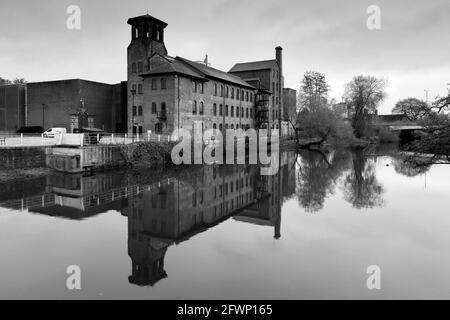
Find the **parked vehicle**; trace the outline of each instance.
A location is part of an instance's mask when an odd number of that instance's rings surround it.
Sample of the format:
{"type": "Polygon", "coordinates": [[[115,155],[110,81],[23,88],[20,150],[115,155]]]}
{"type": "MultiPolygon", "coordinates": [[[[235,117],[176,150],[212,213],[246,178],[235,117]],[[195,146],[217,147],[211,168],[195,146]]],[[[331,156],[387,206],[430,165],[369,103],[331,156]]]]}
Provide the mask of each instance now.
{"type": "Polygon", "coordinates": [[[63,134],[67,133],[67,132],[66,128],[51,128],[49,129],[43,133],[43,136],[46,138],[53,138],[57,135],[63,134]]]}
{"type": "Polygon", "coordinates": [[[25,127],[21,127],[18,131],[17,129],[17,133],[28,134],[41,134],[45,131],[44,130],[41,126],[23,126],[25,127]]]}

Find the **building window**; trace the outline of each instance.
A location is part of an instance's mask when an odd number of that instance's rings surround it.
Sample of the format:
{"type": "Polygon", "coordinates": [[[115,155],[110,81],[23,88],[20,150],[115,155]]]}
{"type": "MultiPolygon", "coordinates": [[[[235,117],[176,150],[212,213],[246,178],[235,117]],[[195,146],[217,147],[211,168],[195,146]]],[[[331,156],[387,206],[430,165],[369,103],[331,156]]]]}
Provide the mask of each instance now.
{"type": "Polygon", "coordinates": [[[221,85],[220,88],[220,97],[223,97],[223,85],[221,85]]]}
{"type": "Polygon", "coordinates": [[[161,78],[161,89],[167,89],[166,78],[161,78]]]}
{"type": "Polygon", "coordinates": [[[155,102],[152,102],[152,114],[156,114],[157,112],[157,107],[155,102]]]}
{"type": "Polygon", "coordinates": [[[193,87],[193,92],[197,92],[197,82],[196,81],[192,81],[193,87]]]}
{"type": "Polygon", "coordinates": [[[132,94],[133,92],[136,93],[136,86],[134,83],[132,86],[131,92],[132,90],[132,94]]]}
{"type": "Polygon", "coordinates": [[[230,87],[226,86],[226,98],[230,97],[229,96],[229,88],[230,87]]]}
{"type": "Polygon", "coordinates": [[[216,116],[217,114],[217,106],[214,102],[213,107],[213,115],[216,116]]]}
{"type": "Polygon", "coordinates": [[[225,128],[228,129],[229,127],[228,122],[226,125],[225,123],[225,128]]]}
{"type": "Polygon", "coordinates": [[[143,88],[142,84],[139,84],[138,87],[138,94],[142,94],[143,92],[143,88]]]}
{"type": "Polygon", "coordinates": [[[253,118],[253,110],[254,109],[250,108],[250,117],[253,118]]]}
{"type": "Polygon", "coordinates": [[[234,124],[231,124],[231,129],[234,129],[234,124]]]}
{"type": "Polygon", "coordinates": [[[245,108],[241,107],[241,115],[243,118],[244,114],[244,109],[245,108]]]}
{"type": "Polygon", "coordinates": [[[222,116],[223,114],[223,108],[222,104],[220,104],[219,109],[219,115],[222,116]]]}
{"type": "Polygon", "coordinates": [[[236,110],[236,117],[239,117],[239,107],[237,107],[236,110]]]}
{"type": "Polygon", "coordinates": [[[143,67],[142,62],[138,62],[138,72],[141,73],[142,73],[143,69],[143,67]]]}
{"type": "Polygon", "coordinates": [[[249,93],[250,92],[246,91],[246,100],[248,103],[249,99],[249,93]]]}
{"type": "Polygon", "coordinates": [[[239,124],[237,124],[236,127],[236,129],[239,129],[239,124]]]}
{"type": "Polygon", "coordinates": [[[138,116],[142,116],[143,114],[143,110],[142,106],[138,106],[138,116]]]}
{"type": "Polygon", "coordinates": [[[244,90],[241,90],[241,101],[244,101],[244,90]]]}
{"type": "Polygon", "coordinates": [[[132,73],[136,73],[136,69],[137,71],[136,67],[136,63],[132,63],[132,73]]]}
{"type": "Polygon", "coordinates": [[[135,106],[133,106],[132,111],[132,115],[135,116],[137,115],[137,107],[135,106]]]}
{"type": "Polygon", "coordinates": [[[193,103],[193,114],[197,114],[197,101],[194,100],[193,103]]]}
{"type": "Polygon", "coordinates": [[[239,100],[239,95],[240,91],[238,88],[236,91],[236,99],[239,100]]]}
{"type": "Polygon", "coordinates": [[[213,129],[217,129],[217,124],[215,123],[213,123],[213,129]]]}
{"type": "Polygon", "coordinates": [[[250,117],[249,116],[249,110],[250,109],[246,108],[246,118],[250,117]]]}
{"type": "Polygon", "coordinates": [[[223,125],[221,124],[219,124],[219,129],[222,133],[223,127],[223,125]]]}
{"type": "Polygon", "coordinates": [[[229,114],[228,105],[226,105],[225,110],[225,115],[227,118],[229,114]]]}
{"type": "Polygon", "coordinates": [[[152,90],[157,90],[157,80],[156,79],[152,79],[152,90]]]}
{"type": "Polygon", "coordinates": [[[234,117],[234,106],[231,106],[231,117],[234,117]]]}
{"type": "Polygon", "coordinates": [[[214,86],[214,96],[217,96],[217,83],[215,83],[214,86]]]}
{"type": "Polygon", "coordinates": [[[250,102],[253,102],[253,94],[251,91],[250,96],[250,102]]]}
{"type": "Polygon", "coordinates": [[[232,88],[231,91],[231,99],[234,99],[234,88],[232,88]]]}
{"type": "Polygon", "coordinates": [[[203,95],[204,91],[204,83],[201,83],[200,86],[201,92],[203,95]]]}
{"type": "Polygon", "coordinates": [[[204,113],[204,103],[202,102],[200,102],[200,107],[199,114],[203,115],[202,114],[204,113]]]}

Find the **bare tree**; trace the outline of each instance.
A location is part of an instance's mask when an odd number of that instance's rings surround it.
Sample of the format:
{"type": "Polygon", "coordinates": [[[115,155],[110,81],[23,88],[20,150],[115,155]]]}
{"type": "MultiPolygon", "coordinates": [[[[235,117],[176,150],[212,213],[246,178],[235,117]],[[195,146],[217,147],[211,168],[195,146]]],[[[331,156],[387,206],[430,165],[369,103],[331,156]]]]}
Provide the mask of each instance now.
{"type": "Polygon", "coordinates": [[[354,129],[356,137],[361,137],[364,135],[369,119],[369,115],[375,113],[378,107],[379,103],[383,101],[386,95],[385,90],[387,83],[387,81],[383,79],[378,79],[373,76],[365,76],[361,75],[353,78],[353,80],[347,84],[345,88],[344,99],[352,111],[352,125],[354,129]]]}
{"type": "Polygon", "coordinates": [[[430,111],[430,109],[426,102],[423,101],[416,98],[409,98],[398,101],[395,106],[392,110],[393,113],[401,113],[405,114],[406,118],[411,121],[416,121],[422,119],[427,116],[430,111]]]}
{"type": "Polygon", "coordinates": [[[305,109],[311,111],[315,110],[321,106],[326,105],[328,96],[329,86],[326,81],[325,77],[322,73],[315,71],[307,71],[303,77],[301,85],[299,92],[299,99],[301,110],[305,109]]]}

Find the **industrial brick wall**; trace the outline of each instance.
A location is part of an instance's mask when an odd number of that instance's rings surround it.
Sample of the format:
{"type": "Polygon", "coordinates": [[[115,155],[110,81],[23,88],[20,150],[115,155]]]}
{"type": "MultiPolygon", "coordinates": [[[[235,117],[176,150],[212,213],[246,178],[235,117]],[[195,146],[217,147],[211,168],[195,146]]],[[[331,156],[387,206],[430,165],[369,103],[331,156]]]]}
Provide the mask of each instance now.
{"type": "Polygon", "coordinates": [[[0,149],[0,170],[21,169],[26,169],[42,167],[46,167],[46,162],[45,147],[16,147],[14,148],[4,148],[0,149]]]}

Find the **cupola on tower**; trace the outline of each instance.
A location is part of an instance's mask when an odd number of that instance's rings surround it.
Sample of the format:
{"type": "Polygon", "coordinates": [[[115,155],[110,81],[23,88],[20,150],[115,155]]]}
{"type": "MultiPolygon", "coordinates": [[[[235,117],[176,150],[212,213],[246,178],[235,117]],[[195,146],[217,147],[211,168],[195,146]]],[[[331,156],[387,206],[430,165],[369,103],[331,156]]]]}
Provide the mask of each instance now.
{"type": "Polygon", "coordinates": [[[131,26],[131,42],[128,47],[127,53],[128,107],[128,120],[129,118],[128,129],[128,133],[142,133],[142,126],[138,125],[143,121],[139,118],[143,115],[141,111],[144,105],[143,96],[143,79],[138,75],[149,70],[149,60],[152,55],[156,53],[166,56],[167,52],[164,42],[164,29],[168,26],[166,23],[147,14],[129,19],[127,23],[131,26]]]}

